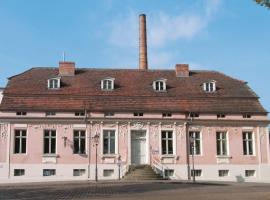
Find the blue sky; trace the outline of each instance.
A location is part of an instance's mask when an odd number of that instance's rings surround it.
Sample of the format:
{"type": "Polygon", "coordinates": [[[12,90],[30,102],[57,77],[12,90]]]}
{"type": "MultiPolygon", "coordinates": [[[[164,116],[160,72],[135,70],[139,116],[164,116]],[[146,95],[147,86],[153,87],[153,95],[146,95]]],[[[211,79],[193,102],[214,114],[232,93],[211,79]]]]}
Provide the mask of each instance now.
{"type": "Polygon", "coordinates": [[[0,86],[5,86],[8,77],[33,67],[56,67],[62,58],[62,52],[66,51],[66,60],[75,61],[77,66],[84,67],[137,68],[138,64],[138,15],[144,12],[147,16],[148,29],[149,63],[150,68],[168,68],[173,69],[176,63],[189,63],[192,69],[218,70],[239,79],[247,81],[252,88],[261,98],[262,104],[270,111],[269,79],[270,67],[270,28],[269,23],[270,11],[256,4],[251,0],[143,0],[101,0],[97,1],[85,0],[29,0],[25,1],[19,0],[0,0],[0,86]]]}

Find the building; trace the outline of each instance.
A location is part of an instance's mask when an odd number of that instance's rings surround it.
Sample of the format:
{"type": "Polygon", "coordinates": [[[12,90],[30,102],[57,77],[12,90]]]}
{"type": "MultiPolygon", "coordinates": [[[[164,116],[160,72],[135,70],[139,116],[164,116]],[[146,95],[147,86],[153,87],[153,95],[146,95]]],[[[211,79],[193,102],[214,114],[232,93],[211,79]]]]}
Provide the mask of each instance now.
{"type": "Polygon", "coordinates": [[[148,69],[146,37],[146,26],[145,15],[140,15],[140,52],[139,69],[105,69],[77,68],[74,62],[60,62],[57,68],[33,68],[10,78],[4,90],[0,110],[1,133],[0,140],[0,179],[21,180],[41,180],[96,179],[118,179],[119,175],[123,178],[131,165],[150,165],[157,172],[172,179],[189,180],[193,174],[200,180],[249,181],[270,181],[270,159],[267,112],[259,102],[259,98],[249,87],[246,82],[230,77],[220,72],[191,70],[187,64],[177,64],[173,70],[158,70],[148,69]]]}

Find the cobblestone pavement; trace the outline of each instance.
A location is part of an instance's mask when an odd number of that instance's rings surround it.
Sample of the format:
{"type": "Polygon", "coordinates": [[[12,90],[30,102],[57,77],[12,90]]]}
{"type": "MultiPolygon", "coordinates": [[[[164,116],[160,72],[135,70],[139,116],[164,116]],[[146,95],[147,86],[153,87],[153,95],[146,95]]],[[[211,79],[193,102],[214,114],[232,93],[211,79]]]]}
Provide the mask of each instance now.
{"type": "Polygon", "coordinates": [[[0,185],[0,200],[13,200],[18,199],[27,200],[31,199],[36,200],[74,199],[76,200],[99,199],[122,199],[133,200],[131,199],[142,200],[146,199],[153,200],[165,199],[168,200],[179,200],[183,199],[188,200],[205,200],[203,199],[212,200],[228,200],[241,199],[250,200],[248,199],[270,200],[270,184],[242,183],[216,183],[210,182],[208,183],[204,182],[192,184],[193,183],[180,182],[163,181],[159,182],[104,182],[100,183],[86,182],[39,183],[25,184],[0,185]]]}

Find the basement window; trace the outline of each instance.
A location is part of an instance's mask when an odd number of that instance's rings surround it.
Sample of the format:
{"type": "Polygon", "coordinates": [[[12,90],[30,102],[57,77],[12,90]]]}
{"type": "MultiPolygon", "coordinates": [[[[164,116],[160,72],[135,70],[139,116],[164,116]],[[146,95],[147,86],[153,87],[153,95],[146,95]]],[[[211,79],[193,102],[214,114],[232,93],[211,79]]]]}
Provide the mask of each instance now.
{"type": "Polygon", "coordinates": [[[55,116],[57,114],[54,112],[46,112],[45,115],[48,116],[55,116]]]}
{"type": "Polygon", "coordinates": [[[216,90],[216,81],[212,80],[214,81],[211,81],[203,83],[203,90],[206,92],[215,92],[216,90]]]}
{"type": "Polygon", "coordinates": [[[14,169],[14,176],[24,176],[25,174],[25,169],[14,169]]]}
{"type": "Polygon", "coordinates": [[[229,170],[218,170],[218,176],[221,177],[225,177],[229,176],[229,170]]]}
{"type": "Polygon", "coordinates": [[[166,91],[166,79],[160,79],[153,82],[153,89],[158,92],[166,91]]]}
{"type": "Polygon", "coordinates": [[[101,89],[107,91],[114,90],[114,80],[116,79],[112,78],[108,77],[110,78],[106,78],[101,81],[101,89]]]}
{"type": "Polygon", "coordinates": [[[85,169],[73,169],[73,176],[81,176],[85,175],[86,171],[85,169]]]}
{"type": "Polygon", "coordinates": [[[48,79],[47,85],[48,83],[48,89],[59,89],[60,87],[60,78],[52,78],[48,79]]]}
{"type": "Polygon", "coordinates": [[[255,177],[255,170],[245,170],[245,177],[255,177]]]}
{"type": "Polygon", "coordinates": [[[202,176],[202,170],[200,169],[194,169],[196,170],[191,170],[191,176],[200,177],[202,176]]]}
{"type": "Polygon", "coordinates": [[[54,169],[43,169],[43,176],[55,176],[56,174],[56,170],[54,169]]]}
{"type": "Polygon", "coordinates": [[[103,172],[103,176],[106,177],[112,177],[114,173],[114,170],[112,169],[104,169],[103,172]]]}

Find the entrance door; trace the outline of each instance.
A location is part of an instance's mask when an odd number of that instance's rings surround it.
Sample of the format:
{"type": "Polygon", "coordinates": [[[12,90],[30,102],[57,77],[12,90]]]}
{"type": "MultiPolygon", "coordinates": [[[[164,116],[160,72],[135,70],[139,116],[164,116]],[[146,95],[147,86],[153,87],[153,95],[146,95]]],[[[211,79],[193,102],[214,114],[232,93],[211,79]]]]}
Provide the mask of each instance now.
{"type": "Polygon", "coordinates": [[[131,164],[134,165],[139,165],[146,164],[146,131],[131,131],[131,164]]]}

